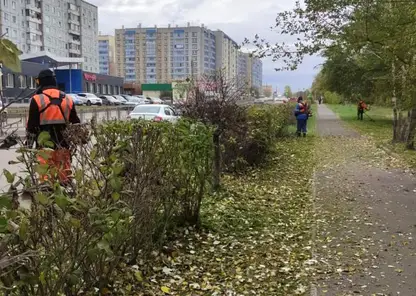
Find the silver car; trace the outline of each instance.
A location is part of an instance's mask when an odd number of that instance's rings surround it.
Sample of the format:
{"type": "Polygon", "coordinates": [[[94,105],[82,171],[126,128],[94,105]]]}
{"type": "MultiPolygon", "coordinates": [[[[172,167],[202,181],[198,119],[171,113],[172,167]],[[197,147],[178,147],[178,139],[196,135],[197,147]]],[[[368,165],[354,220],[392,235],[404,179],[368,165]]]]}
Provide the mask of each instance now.
{"type": "Polygon", "coordinates": [[[174,109],[168,105],[137,105],[133,110],[127,117],[129,119],[137,119],[152,120],[158,122],[163,121],[176,122],[180,117],[174,109]]]}

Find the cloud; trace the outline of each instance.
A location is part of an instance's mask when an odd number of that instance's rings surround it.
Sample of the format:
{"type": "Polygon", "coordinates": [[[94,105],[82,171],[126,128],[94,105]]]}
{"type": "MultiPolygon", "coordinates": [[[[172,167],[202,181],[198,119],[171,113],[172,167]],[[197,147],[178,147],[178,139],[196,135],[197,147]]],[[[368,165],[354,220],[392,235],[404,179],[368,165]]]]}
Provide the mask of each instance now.
{"type": "MultiPolygon", "coordinates": [[[[102,34],[114,34],[114,29],[123,27],[136,27],[140,24],[144,27],[175,25],[184,26],[189,22],[193,25],[204,25],[213,30],[220,29],[241,45],[245,37],[252,39],[256,33],[272,42],[280,42],[284,36],[279,35],[271,30],[270,26],[274,25],[276,14],[280,11],[291,9],[295,5],[295,0],[278,1],[272,0],[260,0],[256,1],[250,0],[87,0],[99,7],[99,27],[102,34]]],[[[297,72],[275,72],[274,68],[278,66],[269,59],[263,59],[264,77],[264,82],[279,87],[283,84],[289,84],[294,89],[301,89],[309,87],[317,70],[313,67],[322,62],[322,58],[309,57],[297,72]]]]}

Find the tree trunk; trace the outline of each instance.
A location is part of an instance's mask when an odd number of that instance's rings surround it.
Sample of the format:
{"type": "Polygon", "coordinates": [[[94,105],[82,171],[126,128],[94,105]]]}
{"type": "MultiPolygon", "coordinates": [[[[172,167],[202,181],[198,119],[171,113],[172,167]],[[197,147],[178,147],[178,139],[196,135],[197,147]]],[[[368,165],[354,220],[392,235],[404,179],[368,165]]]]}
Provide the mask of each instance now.
{"type": "Polygon", "coordinates": [[[393,109],[393,143],[395,143],[399,141],[399,135],[398,130],[399,122],[397,109],[396,105],[393,109]]]}
{"type": "Polygon", "coordinates": [[[221,154],[220,137],[220,133],[218,129],[214,132],[213,138],[214,148],[214,158],[213,179],[213,186],[214,190],[218,190],[220,188],[221,166],[221,154]]]}
{"type": "Polygon", "coordinates": [[[414,142],[416,126],[416,107],[415,107],[411,109],[408,119],[408,131],[406,137],[406,145],[407,149],[414,149],[414,142]]]}

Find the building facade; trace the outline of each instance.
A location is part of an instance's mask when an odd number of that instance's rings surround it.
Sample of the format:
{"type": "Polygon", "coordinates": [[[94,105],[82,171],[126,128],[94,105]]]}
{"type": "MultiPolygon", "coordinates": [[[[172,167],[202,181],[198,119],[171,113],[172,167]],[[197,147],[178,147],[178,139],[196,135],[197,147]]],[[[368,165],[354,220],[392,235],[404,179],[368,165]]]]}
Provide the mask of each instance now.
{"type": "Polygon", "coordinates": [[[115,75],[115,40],[114,36],[106,35],[100,35],[98,38],[99,61],[99,72],[100,74],[111,75],[115,75]]]}
{"type": "Polygon", "coordinates": [[[261,59],[260,59],[256,57],[252,57],[251,60],[251,86],[255,88],[260,89],[263,83],[263,65],[261,59]]]}
{"type": "Polygon", "coordinates": [[[117,29],[115,34],[116,54],[116,75],[125,78],[126,83],[169,83],[173,81],[196,77],[203,74],[215,72],[217,68],[216,41],[216,34],[202,25],[200,26],[192,26],[188,23],[188,27],[174,27],[160,28],[156,27],[150,28],[141,28],[140,24],[138,28],[126,29],[117,29]]]}
{"type": "Polygon", "coordinates": [[[225,76],[229,79],[237,79],[238,57],[238,44],[222,31],[219,30],[215,32],[216,40],[216,69],[224,72],[225,76]]]}
{"type": "Polygon", "coordinates": [[[260,90],[262,86],[262,80],[263,72],[262,61],[258,58],[253,56],[249,53],[245,53],[240,51],[238,54],[238,60],[237,75],[240,85],[246,85],[250,88],[255,88],[260,90]]]}
{"type": "Polygon", "coordinates": [[[67,57],[84,57],[84,62],[82,68],[87,71],[98,72],[98,12],[97,7],[83,0],[2,0],[0,3],[0,26],[2,35],[16,44],[19,49],[24,53],[49,52],[58,56],[67,57]]]}
{"type": "MultiPolygon", "coordinates": [[[[69,93],[90,92],[98,94],[119,94],[124,92],[123,87],[123,78],[87,72],[80,69],[56,69],[55,74],[57,79],[58,87],[63,91],[69,93]]],[[[17,98],[26,98],[21,102],[28,103],[31,96],[37,87],[35,79],[41,70],[49,69],[49,64],[21,61],[21,72],[19,73],[14,72],[7,68],[3,68],[2,82],[3,86],[3,94],[6,101],[17,98]]]]}

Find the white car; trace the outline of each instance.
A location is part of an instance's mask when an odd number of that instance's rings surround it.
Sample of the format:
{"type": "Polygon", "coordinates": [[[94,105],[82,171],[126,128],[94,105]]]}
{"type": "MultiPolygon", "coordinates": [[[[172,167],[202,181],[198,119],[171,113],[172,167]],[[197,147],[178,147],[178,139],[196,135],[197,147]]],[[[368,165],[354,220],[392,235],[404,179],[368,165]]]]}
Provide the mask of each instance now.
{"type": "Polygon", "coordinates": [[[78,93],[77,95],[84,101],[87,106],[96,105],[102,105],[102,99],[98,97],[94,94],[90,93],[78,93]]]}
{"type": "Polygon", "coordinates": [[[148,104],[144,105],[139,105],[134,108],[132,112],[128,115],[127,119],[141,119],[159,122],[162,121],[176,122],[180,117],[174,109],[168,105],[159,105],[148,104]]]}
{"type": "Polygon", "coordinates": [[[126,105],[128,101],[122,96],[120,95],[113,95],[113,97],[119,101],[122,105],[126,105]]]}
{"type": "Polygon", "coordinates": [[[284,97],[276,97],[275,99],[274,97],[274,102],[279,103],[281,104],[286,103],[288,102],[288,98],[284,97]]]}
{"type": "Polygon", "coordinates": [[[141,105],[142,104],[150,104],[151,102],[150,100],[146,98],[142,95],[135,95],[134,97],[138,98],[138,99],[141,105]]]}
{"type": "Polygon", "coordinates": [[[125,105],[131,106],[135,106],[140,104],[140,102],[139,98],[138,98],[134,96],[126,95],[122,95],[123,98],[127,101],[125,105]]]}
{"type": "Polygon", "coordinates": [[[149,99],[151,102],[151,104],[163,104],[164,102],[159,98],[146,98],[149,99]]]}

